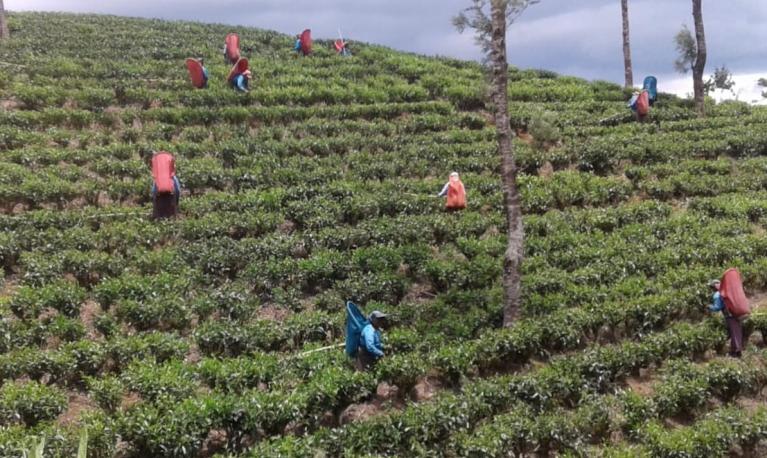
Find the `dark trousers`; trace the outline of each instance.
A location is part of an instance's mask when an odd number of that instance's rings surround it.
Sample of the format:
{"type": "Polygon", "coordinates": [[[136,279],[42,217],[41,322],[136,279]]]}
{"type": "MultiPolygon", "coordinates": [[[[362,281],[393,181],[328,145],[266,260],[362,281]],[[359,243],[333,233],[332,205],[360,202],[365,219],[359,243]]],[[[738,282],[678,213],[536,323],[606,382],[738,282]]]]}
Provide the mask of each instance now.
{"type": "Polygon", "coordinates": [[[173,194],[165,193],[163,194],[155,194],[153,201],[153,218],[169,218],[175,216],[177,212],[177,197],[173,194]]]}
{"type": "Polygon", "coordinates": [[[372,369],[375,365],[377,361],[377,358],[363,347],[359,347],[355,364],[357,370],[362,371],[366,371],[372,369]]]}
{"type": "Polygon", "coordinates": [[[738,318],[732,317],[726,317],[725,320],[730,340],[730,354],[734,356],[739,356],[743,349],[743,327],[742,323],[738,318]]]}

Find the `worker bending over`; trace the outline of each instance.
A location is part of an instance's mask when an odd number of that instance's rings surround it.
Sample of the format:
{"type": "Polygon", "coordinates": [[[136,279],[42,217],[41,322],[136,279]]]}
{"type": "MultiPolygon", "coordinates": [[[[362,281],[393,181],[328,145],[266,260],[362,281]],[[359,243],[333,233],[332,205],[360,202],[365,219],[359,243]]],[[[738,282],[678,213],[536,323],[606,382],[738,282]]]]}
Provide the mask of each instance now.
{"type": "Polygon", "coordinates": [[[170,152],[161,151],[154,154],[151,158],[151,166],[153,181],[151,191],[151,195],[153,203],[153,218],[167,218],[175,216],[177,214],[180,197],[181,187],[175,172],[175,158],[170,152]]]}

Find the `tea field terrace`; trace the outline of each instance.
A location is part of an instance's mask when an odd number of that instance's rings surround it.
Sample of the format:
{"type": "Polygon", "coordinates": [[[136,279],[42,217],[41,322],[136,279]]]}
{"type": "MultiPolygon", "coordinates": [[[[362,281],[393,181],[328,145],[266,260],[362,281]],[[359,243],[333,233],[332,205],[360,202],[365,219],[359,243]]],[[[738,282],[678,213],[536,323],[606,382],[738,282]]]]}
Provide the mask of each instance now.
{"type": "Polygon", "coordinates": [[[407,54],[353,42],[354,58],[340,58],[322,41],[311,58],[295,58],[290,37],[256,29],[192,23],[41,13],[10,14],[13,38],[0,46],[0,257],[5,273],[0,316],[0,456],[14,456],[45,435],[50,456],[72,456],[81,428],[88,428],[90,456],[208,456],[224,452],[243,456],[378,455],[507,456],[509,452],[612,456],[713,456],[759,454],[767,425],[762,390],[767,380],[761,337],[767,322],[757,310],[747,327],[753,341],[742,361],[725,359],[725,332],[718,317],[705,317],[706,283],[729,265],[739,267],[753,295],[767,287],[767,110],[734,102],[710,107],[708,118],[696,118],[688,101],[662,94],[648,124],[634,124],[622,87],[534,70],[511,69],[510,101],[526,226],[523,318],[513,329],[501,329],[501,259],[505,245],[497,153],[479,65],[407,54]],[[340,351],[305,352],[343,341],[344,299],[354,296],[366,307],[391,313],[394,327],[386,333],[387,356],[372,373],[356,373],[340,351]],[[184,191],[178,220],[150,222],[149,171],[141,156],[162,149],[174,152],[184,191]],[[251,93],[239,95],[222,83],[228,71],[220,55],[224,34],[237,30],[254,74],[251,93]],[[435,195],[451,170],[459,170],[468,189],[470,209],[447,215],[435,195]],[[211,74],[210,89],[195,91],[188,83],[182,60],[203,55],[211,74]],[[348,424],[349,406],[364,407],[369,413],[348,424]]]}

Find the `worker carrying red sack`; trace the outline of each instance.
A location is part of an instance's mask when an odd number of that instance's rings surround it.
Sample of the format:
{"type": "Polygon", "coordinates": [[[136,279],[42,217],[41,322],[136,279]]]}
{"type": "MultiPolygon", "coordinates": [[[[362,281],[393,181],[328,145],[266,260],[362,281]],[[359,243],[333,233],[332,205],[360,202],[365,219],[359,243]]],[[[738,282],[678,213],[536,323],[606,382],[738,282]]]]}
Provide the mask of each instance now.
{"type": "Polygon", "coordinates": [[[169,218],[177,215],[181,189],[180,183],[175,171],[175,157],[170,153],[165,151],[161,151],[153,154],[150,161],[153,180],[151,191],[151,195],[153,203],[153,218],[169,218]]]}
{"type": "Polygon", "coordinates": [[[446,210],[451,211],[457,211],[465,209],[467,204],[465,188],[457,172],[452,172],[449,177],[449,181],[444,186],[441,192],[436,196],[441,197],[447,196],[446,205],[446,210]]]}
{"type": "Polygon", "coordinates": [[[731,268],[726,271],[720,280],[713,280],[708,283],[713,292],[712,303],[709,307],[710,312],[722,312],[730,340],[730,356],[740,358],[743,348],[743,322],[750,314],[750,305],[744,291],[741,278],[737,269],[731,268]]]}

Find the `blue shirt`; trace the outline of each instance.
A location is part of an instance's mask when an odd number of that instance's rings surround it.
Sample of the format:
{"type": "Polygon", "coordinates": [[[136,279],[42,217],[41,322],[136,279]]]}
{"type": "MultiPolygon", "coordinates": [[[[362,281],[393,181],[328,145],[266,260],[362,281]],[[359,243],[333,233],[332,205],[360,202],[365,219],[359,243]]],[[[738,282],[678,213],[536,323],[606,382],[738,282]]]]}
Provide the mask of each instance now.
{"type": "Polygon", "coordinates": [[[361,340],[360,344],[371,354],[378,358],[384,356],[382,343],[381,340],[381,334],[379,330],[376,330],[372,324],[367,324],[363,329],[361,335],[361,340]]]}
{"type": "Polygon", "coordinates": [[[712,312],[717,312],[726,310],[725,309],[725,305],[720,293],[718,291],[713,294],[712,300],[713,298],[713,303],[709,306],[709,310],[712,312]]]}
{"type": "Polygon", "coordinates": [[[246,77],[242,74],[238,74],[238,75],[234,77],[232,81],[235,88],[241,91],[246,92],[248,91],[248,81],[246,77]]]}
{"type": "Polygon", "coordinates": [[[301,38],[297,39],[294,46],[294,50],[297,52],[301,52],[302,50],[302,44],[300,39],[301,38]]]}

